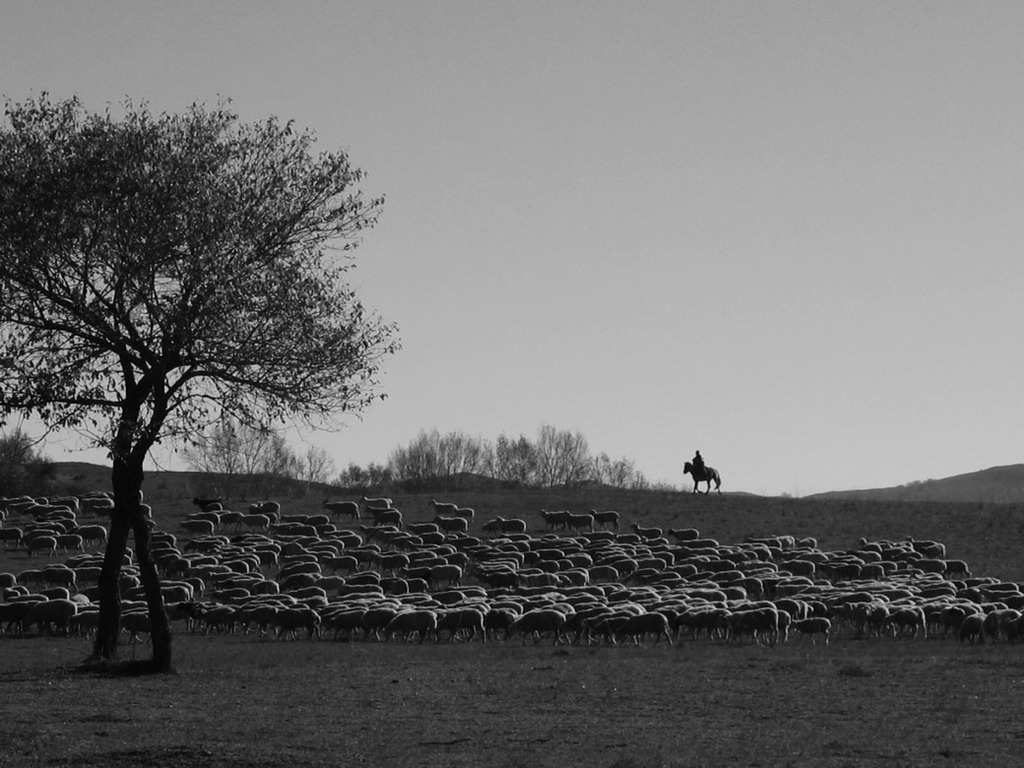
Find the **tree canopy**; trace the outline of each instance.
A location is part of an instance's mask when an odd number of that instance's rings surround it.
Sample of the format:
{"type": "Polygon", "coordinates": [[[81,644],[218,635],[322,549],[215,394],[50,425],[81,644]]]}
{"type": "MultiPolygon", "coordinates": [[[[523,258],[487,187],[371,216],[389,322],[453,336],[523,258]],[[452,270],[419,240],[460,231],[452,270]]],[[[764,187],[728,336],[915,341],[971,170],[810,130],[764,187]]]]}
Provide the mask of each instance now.
{"type": "MultiPolygon", "coordinates": [[[[126,102],[118,113],[88,113],[76,98],[55,102],[46,96],[6,105],[0,145],[0,414],[35,414],[50,426],[81,429],[110,451],[117,513],[111,527],[145,536],[138,503],[143,458],[157,441],[197,434],[226,415],[261,428],[290,418],[321,425],[344,413],[361,411],[377,396],[382,360],[397,349],[395,328],[364,307],[344,279],[361,232],[378,221],[384,198],[366,197],[355,187],[364,177],[343,152],[313,153],[314,135],[275,119],[243,124],[225,103],[211,108],[196,104],[179,114],[152,114],[147,106],[126,102]]],[[[112,655],[109,636],[96,642],[101,655],[112,655]]],[[[112,532],[106,559],[120,544],[112,532]]]]}

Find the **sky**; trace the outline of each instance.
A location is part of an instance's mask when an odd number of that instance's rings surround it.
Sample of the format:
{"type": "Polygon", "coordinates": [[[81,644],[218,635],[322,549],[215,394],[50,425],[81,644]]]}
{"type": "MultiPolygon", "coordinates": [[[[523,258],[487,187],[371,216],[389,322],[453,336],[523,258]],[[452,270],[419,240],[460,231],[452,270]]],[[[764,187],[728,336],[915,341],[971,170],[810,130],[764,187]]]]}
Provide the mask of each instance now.
{"type": "MultiPolygon", "coordinates": [[[[423,430],[534,437],[543,424],[584,434],[593,452],[631,459],[650,481],[690,487],[681,465],[698,450],[722,474],[723,490],[800,496],[823,491],[888,486],[1023,462],[1024,302],[1024,4],[1017,2],[576,2],[247,2],[8,2],[0,14],[0,95],[16,102],[45,91],[53,98],[79,97],[91,112],[132,97],[166,113],[226,98],[246,123],[275,115],[317,133],[317,150],[344,150],[365,173],[364,193],[387,196],[383,216],[357,249],[351,281],[366,305],[399,327],[402,350],[386,362],[381,385],[387,397],[333,432],[304,432],[294,440],[325,447],[338,467],[380,462],[423,430]]],[[[45,451],[55,460],[103,460],[70,437],[49,439],[45,451]]]]}

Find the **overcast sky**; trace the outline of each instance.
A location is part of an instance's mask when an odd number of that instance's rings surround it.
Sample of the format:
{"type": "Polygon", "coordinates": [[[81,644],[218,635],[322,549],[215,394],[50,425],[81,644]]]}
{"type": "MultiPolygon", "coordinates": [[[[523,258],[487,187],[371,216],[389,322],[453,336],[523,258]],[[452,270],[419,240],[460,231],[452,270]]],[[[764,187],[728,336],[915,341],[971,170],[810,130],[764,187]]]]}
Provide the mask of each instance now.
{"type": "MultiPolygon", "coordinates": [[[[315,131],[322,150],[344,149],[368,175],[363,190],[388,197],[383,217],[358,248],[352,278],[366,304],[399,325],[403,350],[387,364],[382,386],[389,397],[337,433],[309,435],[337,464],[380,462],[423,429],[533,438],[544,423],[585,434],[593,451],[631,459],[651,480],[682,485],[681,465],[698,449],[723,476],[723,489],[777,495],[893,485],[1022,461],[1024,354],[1024,2],[861,2],[253,2],[9,2],[0,15],[0,94],[15,102],[47,90],[54,99],[78,95],[92,112],[131,96],[159,113],[228,97],[246,122],[276,115],[315,131]]],[[[89,460],[68,441],[47,444],[50,457],[89,460]]]]}

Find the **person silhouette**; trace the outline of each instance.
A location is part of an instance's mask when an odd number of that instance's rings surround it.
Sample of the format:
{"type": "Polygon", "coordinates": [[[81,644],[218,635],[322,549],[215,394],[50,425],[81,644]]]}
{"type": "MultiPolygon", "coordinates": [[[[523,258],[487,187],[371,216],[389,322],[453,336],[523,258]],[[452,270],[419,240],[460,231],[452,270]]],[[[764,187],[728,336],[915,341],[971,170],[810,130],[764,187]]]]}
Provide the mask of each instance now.
{"type": "Polygon", "coordinates": [[[691,463],[692,463],[694,474],[703,473],[705,469],[705,464],[699,450],[695,454],[695,455],[691,463]]]}

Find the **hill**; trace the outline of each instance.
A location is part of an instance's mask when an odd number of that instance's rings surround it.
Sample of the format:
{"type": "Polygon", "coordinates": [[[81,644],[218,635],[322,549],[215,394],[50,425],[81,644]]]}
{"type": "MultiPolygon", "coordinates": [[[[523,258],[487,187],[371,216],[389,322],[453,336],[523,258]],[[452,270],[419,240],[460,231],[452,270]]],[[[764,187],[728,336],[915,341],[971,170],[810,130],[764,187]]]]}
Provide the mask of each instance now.
{"type": "MultiPolygon", "coordinates": [[[[1024,561],[1018,556],[1023,505],[992,502],[979,503],[977,494],[970,502],[949,502],[894,500],[881,496],[872,499],[835,496],[828,498],[794,498],[728,494],[694,495],[688,492],[664,490],[639,491],[600,487],[538,489],[470,488],[441,493],[409,493],[386,489],[407,522],[428,522],[435,516],[429,500],[434,497],[477,510],[469,534],[481,536],[483,523],[498,516],[525,519],[531,534],[543,535],[547,530],[539,513],[541,509],[583,512],[595,509],[620,511],[622,518],[621,532],[628,532],[632,524],[669,528],[695,527],[703,535],[726,543],[753,537],[784,535],[815,538],[823,550],[844,550],[856,545],[860,539],[934,539],[946,543],[950,557],[965,559],[974,572],[1003,579],[1024,580],[1024,561]]],[[[180,521],[195,509],[191,500],[196,496],[222,496],[229,509],[245,509],[249,502],[263,497],[278,500],[287,514],[321,513],[324,498],[360,500],[360,493],[299,484],[263,495],[260,487],[247,495],[219,485],[214,478],[194,472],[147,472],[143,488],[158,528],[180,534],[180,521]]],[[[66,463],[56,466],[58,483],[66,493],[83,493],[109,487],[109,467],[66,463]]],[[[35,563],[22,551],[0,551],[0,570],[16,572],[35,563]]],[[[1011,488],[1024,471],[1024,466],[1005,471],[987,470],[990,488],[1001,475],[1011,488]]],[[[352,528],[369,522],[352,520],[352,528]]]]}
{"type": "Polygon", "coordinates": [[[1024,504],[1024,464],[1013,464],[944,478],[913,482],[905,485],[884,488],[826,492],[803,497],[814,500],[844,500],[958,503],[1001,504],[1024,504]]]}

